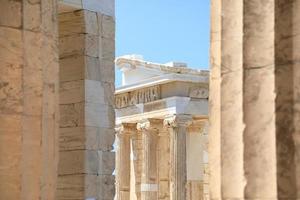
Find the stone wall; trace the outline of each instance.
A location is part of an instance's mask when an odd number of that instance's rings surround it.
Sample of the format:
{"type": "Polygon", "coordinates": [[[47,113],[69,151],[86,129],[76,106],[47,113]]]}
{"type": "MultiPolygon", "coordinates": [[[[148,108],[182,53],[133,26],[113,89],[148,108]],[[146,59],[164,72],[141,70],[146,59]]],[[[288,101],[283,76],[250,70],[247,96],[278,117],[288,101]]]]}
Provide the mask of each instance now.
{"type": "Polygon", "coordinates": [[[101,13],[88,10],[77,10],[72,12],[60,13],[59,18],[60,80],[60,110],[61,114],[60,127],[60,136],[59,140],[60,148],[60,158],[59,162],[57,199],[83,199],[90,198],[100,200],[113,199],[114,195],[114,177],[112,174],[115,167],[115,159],[114,152],[111,151],[114,140],[114,128],[115,124],[114,105],[114,39],[115,25],[113,17],[101,13]]]}

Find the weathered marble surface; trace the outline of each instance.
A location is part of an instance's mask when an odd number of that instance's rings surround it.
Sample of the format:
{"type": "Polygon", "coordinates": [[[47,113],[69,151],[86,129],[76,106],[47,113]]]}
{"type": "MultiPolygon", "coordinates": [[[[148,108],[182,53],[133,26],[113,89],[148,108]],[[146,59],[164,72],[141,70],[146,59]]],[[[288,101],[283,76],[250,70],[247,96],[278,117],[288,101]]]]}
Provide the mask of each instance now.
{"type": "Polygon", "coordinates": [[[59,118],[58,105],[58,51],[56,9],[56,1],[52,0],[42,1],[38,1],[33,4],[28,1],[11,1],[5,0],[1,2],[0,13],[0,182],[0,199],[28,199],[32,200],[45,199],[54,199],[56,185],[58,154],[58,122],[59,118]]]}
{"type": "Polygon", "coordinates": [[[114,93],[114,29],[115,24],[113,16],[107,16],[100,12],[91,11],[90,9],[81,9],[73,12],[63,12],[59,14],[60,67],[60,110],[61,114],[60,123],[60,155],[58,175],[57,199],[80,199],[93,198],[98,200],[103,199],[113,199],[115,190],[114,185],[114,177],[112,174],[115,168],[115,154],[112,150],[115,132],[114,93]]]}
{"type": "Polygon", "coordinates": [[[298,68],[299,48],[299,11],[300,1],[269,0],[263,1],[256,0],[246,1],[237,1],[233,0],[225,3],[218,1],[212,1],[211,58],[211,65],[212,73],[210,85],[210,162],[211,184],[210,193],[212,199],[238,198],[243,199],[299,199],[299,135],[298,95],[299,91],[298,86],[299,72],[298,68]],[[215,149],[216,146],[222,149],[215,149]],[[221,142],[217,141],[221,138],[221,142]]]}

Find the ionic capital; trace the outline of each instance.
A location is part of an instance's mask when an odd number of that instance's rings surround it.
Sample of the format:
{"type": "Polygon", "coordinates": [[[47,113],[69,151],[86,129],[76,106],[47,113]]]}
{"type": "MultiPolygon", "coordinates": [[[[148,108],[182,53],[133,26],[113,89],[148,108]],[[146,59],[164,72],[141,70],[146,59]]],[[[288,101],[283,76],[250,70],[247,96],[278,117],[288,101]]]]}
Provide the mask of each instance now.
{"type": "Polygon", "coordinates": [[[191,115],[188,115],[181,114],[177,115],[173,115],[167,116],[164,120],[164,126],[169,127],[183,127],[181,126],[187,127],[192,124],[192,120],[193,120],[191,115]]]}
{"type": "Polygon", "coordinates": [[[138,123],[137,124],[137,129],[140,130],[146,130],[155,129],[159,129],[163,127],[163,120],[159,119],[155,119],[151,118],[150,119],[146,119],[141,121],[138,123]]]}
{"type": "Polygon", "coordinates": [[[119,135],[131,135],[135,134],[137,129],[136,128],[136,123],[124,123],[117,125],[115,128],[116,134],[119,135]]]}

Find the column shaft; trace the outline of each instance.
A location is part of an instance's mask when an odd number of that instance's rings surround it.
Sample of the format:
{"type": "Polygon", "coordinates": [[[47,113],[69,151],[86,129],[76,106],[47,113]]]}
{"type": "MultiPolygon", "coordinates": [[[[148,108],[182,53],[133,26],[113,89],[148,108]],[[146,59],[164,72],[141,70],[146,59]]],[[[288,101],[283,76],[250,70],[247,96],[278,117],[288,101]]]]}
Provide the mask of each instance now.
{"type": "Polygon", "coordinates": [[[127,131],[126,133],[124,130],[117,134],[117,141],[116,162],[116,185],[117,199],[120,200],[129,200],[130,198],[130,135],[127,131]]]}
{"type": "Polygon", "coordinates": [[[170,149],[170,135],[168,132],[167,128],[162,128],[159,133],[158,150],[158,164],[159,194],[158,199],[162,200],[166,200],[170,199],[170,149]]]}
{"type": "Polygon", "coordinates": [[[232,198],[243,199],[244,195],[244,187],[243,152],[243,133],[244,129],[243,116],[243,48],[243,1],[239,0],[232,0],[221,4],[221,13],[218,13],[222,16],[221,47],[221,89],[220,93],[221,97],[221,124],[220,128],[221,134],[221,170],[222,174],[221,179],[222,198],[232,198]]]}
{"type": "Polygon", "coordinates": [[[274,17],[275,5],[274,0],[264,0],[266,1],[254,0],[249,1],[244,0],[243,11],[244,9],[243,48],[243,67],[244,71],[243,96],[243,105],[245,129],[244,132],[244,165],[246,185],[245,192],[245,198],[253,199],[257,198],[270,199],[274,199],[277,197],[276,186],[276,170],[275,119],[274,115],[275,111],[275,90],[274,40],[274,17]]]}
{"type": "MultiPolygon", "coordinates": [[[[150,120],[139,124],[139,129],[143,130],[142,131],[143,154],[142,172],[141,195],[141,199],[144,200],[157,200],[158,196],[158,182],[157,159],[157,155],[158,133],[158,128],[154,125],[160,121],[153,119],[148,119],[150,120]]],[[[162,122],[161,125],[162,127],[162,122]]]]}
{"type": "Polygon", "coordinates": [[[186,198],[187,171],[186,164],[186,139],[187,127],[191,121],[191,117],[188,115],[178,115],[165,119],[165,124],[169,126],[170,135],[171,159],[171,179],[170,194],[172,200],[185,200],[186,198]]]}
{"type": "Polygon", "coordinates": [[[33,3],[23,0],[18,1],[2,0],[0,8],[0,101],[0,193],[1,199],[38,200],[54,199],[56,185],[58,154],[58,121],[59,117],[58,106],[58,57],[56,0],[36,1],[33,3]]]}
{"type": "Polygon", "coordinates": [[[135,186],[135,193],[137,200],[140,200],[141,198],[141,180],[143,157],[143,149],[142,136],[141,131],[137,131],[139,132],[133,136],[132,139],[133,160],[134,174],[135,178],[134,182],[135,182],[134,188],[135,186]]]}
{"type": "Polygon", "coordinates": [[[221,16],[222,0],[212,0],[211,3],[211,30],[210,34],[211,38],[210,47],[210,73],[209,96],[209,135],[209,158],[210,156],[209,165],[209,169],[210,173],[209,180],[209,192],[211,199],[221,199],[221,127],[220,129],[221,123],[221,26],[221,16]]]}

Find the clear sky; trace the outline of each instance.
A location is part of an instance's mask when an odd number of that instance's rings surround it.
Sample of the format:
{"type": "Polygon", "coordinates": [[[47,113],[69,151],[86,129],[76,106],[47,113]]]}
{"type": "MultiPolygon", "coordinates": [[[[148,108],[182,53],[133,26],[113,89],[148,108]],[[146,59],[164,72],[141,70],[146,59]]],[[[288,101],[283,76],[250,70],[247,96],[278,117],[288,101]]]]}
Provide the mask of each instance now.
{"type": "MultiPolygon", "coordinates": [[[[188,63],[189,67],[201,69],[208,69],[209,57],[209,23],[210,0],[116,0],[116,56],[120,56],[128,54],[136,54],[143,55],[145,60],[154,62],[163,63],[171,61],[180,61],[188,63]]],[[[116,81],[116,85],[119,86],[121,80],[120,73],[117,69],[116,81]]]]}

